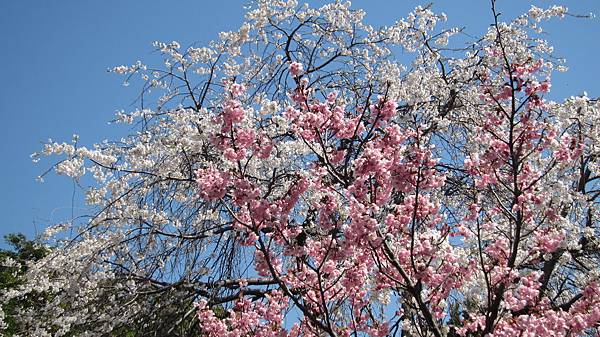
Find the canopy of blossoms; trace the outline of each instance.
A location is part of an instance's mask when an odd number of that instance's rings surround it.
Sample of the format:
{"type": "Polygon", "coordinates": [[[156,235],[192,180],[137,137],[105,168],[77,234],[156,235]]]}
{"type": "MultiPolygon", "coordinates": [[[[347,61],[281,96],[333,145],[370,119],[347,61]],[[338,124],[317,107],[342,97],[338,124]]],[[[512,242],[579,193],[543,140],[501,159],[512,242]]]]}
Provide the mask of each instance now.
{"type": "Polygon", "coordinates": [[[154,44],[165,58],[159,68],[141,63],[113,68],[129,82],[141,82],[140,110],[117,114],[118,121],[131,125],[135,133],[121,140],[106,141],[89,148],[73,143],[49,142],[36,157],[58,158],[54,170],[86,185],[86,199],[95,211],[82,221],[50,228],[47,234],[54,247],[47,257],[28,266],[25,284],[2,295],[4,299],[35,298],[35,305],[20,308],[19,320],[24,336],[116,336],[132,332],[144,336],[596,336],[600,317],[599,185],[600,103],[584,95],[557,102],[549,99],[552,72],[565,70],[561,60],[552,57],[552,47],[541,37],[543,21],[569,16],[565,7],[536,8],[512,20],[499,15],[492,0],[488,33],[453,45],[453,38],[465,40],[461,30],[437,28],[446,17],[422,6],[390,26],[375,28],[362,22],[365,13],[339,1],[316,9],[290,1],[257,0],[250,7],[244,24],[236,31],[224,32],[206,47],[183,48],[176,42],[154,44]],[[413,57],[403,64],[395,57],[400,54],[413,57]]]}

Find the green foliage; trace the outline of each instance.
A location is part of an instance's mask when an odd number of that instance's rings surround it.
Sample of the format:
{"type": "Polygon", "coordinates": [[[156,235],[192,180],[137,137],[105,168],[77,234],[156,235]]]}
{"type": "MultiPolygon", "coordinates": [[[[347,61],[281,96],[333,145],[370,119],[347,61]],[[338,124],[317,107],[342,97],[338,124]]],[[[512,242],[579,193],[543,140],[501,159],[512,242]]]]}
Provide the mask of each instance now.
{"type": "MultiPolygon", "coordinates": [[[[28,239],[22,234],[9,234],[4,237],[5,241],[10,247],[9,249],[0,249],[0,295],[16,287],[23,283],[28,261],[36,261],[42,258],[48,254],[48,249],[36,242],[28,239]]],[[[24,308],[32,306],[33,304],[31,299],[24,298],[22,299],[13,299],[2,304],[2,310],[4,313],[4,322],[7,326],[2,330],[3,336],[14,336],[18,330],[18,324],[15,317],[19,308],[24,308]]]]}

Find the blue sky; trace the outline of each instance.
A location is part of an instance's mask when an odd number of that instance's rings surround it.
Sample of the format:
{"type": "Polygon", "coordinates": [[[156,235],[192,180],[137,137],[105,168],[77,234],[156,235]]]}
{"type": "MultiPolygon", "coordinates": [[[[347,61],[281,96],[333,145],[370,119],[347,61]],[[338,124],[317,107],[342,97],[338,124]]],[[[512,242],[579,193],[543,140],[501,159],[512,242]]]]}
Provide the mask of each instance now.
{"type": "MultiPolygon", "coordinates": [[[[0,2],[0,44],[4,46],[0,56],[0,62],[3,66],[0,93],[0,153],[2,160],[0,167],[0,215],[0,236],[12,232],[22,232],[30,236],[40,232],[45,226],[70,219],[72,213],[78,214],[83,206],[80,190],[64,177],[49,175],[42,185],[34,178],[49,168],[49,161],[33,164],[28,155],[40,149],[45,140],[69,141],[74,133],[80,134],[80,143],[86,145],[124,135],[125,130],[108,125],[116,110],[130,110],[139,88],[122,86],[120,78],[106,72],[107,67],[133,63],[137,60],[159,60],[152,50],[151,41],[179,41],[184,47],[193,43],[202,44],[216,37],[219,31],[236,29],[241,22],[247,0],[181,0],[177,1],[155,0],[63,0],[59,1],[8,0],[0,2]]],[[[548,38],[555,46],[556,55],[567,58],[570,71],[554,77],[553,90],[556,98],[579,94],[585,89],[591,96],[600,96],[599,69],[595,59],[600,53],[600,19],[567,19],[548,24],[548,38]]],[[[439,0],[434,2],[433,10],[448,13],[449,25],[464,27],[473,35],[481,34],[488,26],[492,19],[488,0],[439,0]]],[[[392,23],[418,5],[424,5],[430,1],[398,0],[355,0],[352,7],[366,9],[366,21],[376,26],[392,23]]],[[[505,17],[513,17],[533,4],[543,7],[555,4],[565,4],[572,12],[584,14],[591,12],[600,15],[600,0],[540,1],[499,0],[499,8],[505,17]]],[[[308,1],[316,6],[324,1],[308,1]]]]}

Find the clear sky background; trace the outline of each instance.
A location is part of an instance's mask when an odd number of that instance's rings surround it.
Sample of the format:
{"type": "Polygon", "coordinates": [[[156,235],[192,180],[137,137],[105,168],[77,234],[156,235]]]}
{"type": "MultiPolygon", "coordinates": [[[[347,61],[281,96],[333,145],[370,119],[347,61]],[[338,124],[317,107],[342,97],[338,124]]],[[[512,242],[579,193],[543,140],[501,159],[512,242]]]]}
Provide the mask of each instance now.
{"type": "MultiPolygon", "coordinates": [[[[108,125],[116,110],[130,110],[139,88],[121,86],[122,79],[106,72],[107,68],[122,64],[133,64],[137,59],[159,62],[160,58],[152,50],[151,41],[179,41],[184,47],[193,43],[202,44],[215,38],[220,31],[237,29],[242,21],[246,0],[176,0],[0,0],[0,75],[0,228],[0,235],[21,231],[31,237],[48,225],[69,220],[72,214],[80,214],[83,207],[81,192],[68,178],[50,174],[41,185],[34,178],[47,170],[50,162],[32,163],[28,155],[41,149],[43,142],[49,138],[69,142],[74,133],[80,134],[80,144],[88,146],[99,141],[124,136],[124,130],[108,125]]],[[[600,42],[600,18],[588,19],[567,18],[561,21],[556,20],[547,25],[548,39],[554,43],[556,55],[568,59],[569,73],[556,75],[553,82],[553,98],[561,98],[587,91],[590,96],[600,96],[599,68],[600,42]]],[[[492,19],[488,0],[434,0],[434,11],[448,13],[448,25],[464,27],[469,34],[479,35],[486,30],[492,19]]],[[[390,24],[404,16],[417,5],[426,5],[429,1],[403,0],[355,0],[352,7],[366,9],[366,22],[376,26],[390,24]]],[[[531,4],[545,7],[554,4],[565,4],[573,13],[586,14],[592,12],[600,16],[600,0],[564,0],[548,1],[498,0],[499,8],[505,18],[511,18],[528,9],[531,4]]],[[[324,1],[307,1],[312,5],[318,6],[324,1]]]]}

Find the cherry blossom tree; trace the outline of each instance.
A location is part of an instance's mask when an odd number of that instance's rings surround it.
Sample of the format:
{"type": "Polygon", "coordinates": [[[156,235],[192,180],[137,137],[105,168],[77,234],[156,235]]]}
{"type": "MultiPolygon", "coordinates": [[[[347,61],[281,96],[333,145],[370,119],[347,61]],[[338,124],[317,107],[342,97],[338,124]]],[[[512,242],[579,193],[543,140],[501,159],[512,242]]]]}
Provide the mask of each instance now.
{"type": "Polygon", "coordinates": [[[600,320],[599,207],[600,102],[584,95],[553,102],[548,96],[553,72],[566,69],[540,34],[544,21],[570,15],[565,7],[536,8],[514,19],[502,17],[492,0],[489,30],[479,38],[468,37],[459,29],[439,29],[437,24],[447,17],[422,6],[390,26],[375,28],[363,23],[364,12],[350,8],[350,3],[337,2],[314,9],[291,1],[255,0],[239,30],[224,33],[205,47],[182,48],[178,42],[154,44],[165,60],[157,68],[142,62],[111,69],[129,82],[142,84],[138,110],[118,114],[116,121],[131,125],[135,132],[126,138],[86,147],[73,143],[49,142],[36,157],[61,157],[52,168],[82,184],[93,178],[84,192],[94,212],[83,221],[49,228],[47,238],[55,247],[48,256],[28,266],[26,284],[3,295],[4,300],[45,295],[44,305],[21,309],[22,335],[43,336],[350,336],[596,336],[600,320]],[[396,57],[399,52],[413,57],[403,65],[396,57]]]}

